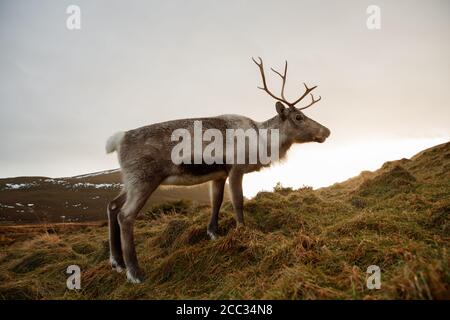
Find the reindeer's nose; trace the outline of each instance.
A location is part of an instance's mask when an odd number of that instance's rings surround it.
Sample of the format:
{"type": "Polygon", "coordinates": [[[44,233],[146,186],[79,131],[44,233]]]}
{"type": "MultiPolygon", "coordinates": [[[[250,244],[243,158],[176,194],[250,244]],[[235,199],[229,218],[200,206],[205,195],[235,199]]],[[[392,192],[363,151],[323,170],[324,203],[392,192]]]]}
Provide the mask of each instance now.
{"type": "Polygon", "coordinates": [[[317,137],[314,141],[321,143],[322,143],[329,137],[331,132],[330,131],[328,128],[324,127],[322,127],[319,132],[318,136],[317,137]]]}

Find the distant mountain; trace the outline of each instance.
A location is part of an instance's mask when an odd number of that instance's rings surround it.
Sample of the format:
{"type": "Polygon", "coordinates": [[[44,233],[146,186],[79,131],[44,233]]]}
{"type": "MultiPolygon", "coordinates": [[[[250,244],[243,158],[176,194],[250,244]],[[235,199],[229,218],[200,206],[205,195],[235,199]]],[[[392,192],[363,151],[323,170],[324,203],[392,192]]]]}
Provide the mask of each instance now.
{"type": "MultiPolygon", "coordinates": [[[[117,195],[122,187],[120,175],[120,171],[116,169],[71,177],[59,178],[37,177],[20,177],[0,179],[0,222],[5,223],[61,222],[96,221],[106,219],[106,204],[117,195]]],[[[165,202],[185,199],[200,205],[209,204],[209,188],[208,183],[189,187],[162,186],[152,194],[144,210],[148,209],[152,206],[165,202]]]]}

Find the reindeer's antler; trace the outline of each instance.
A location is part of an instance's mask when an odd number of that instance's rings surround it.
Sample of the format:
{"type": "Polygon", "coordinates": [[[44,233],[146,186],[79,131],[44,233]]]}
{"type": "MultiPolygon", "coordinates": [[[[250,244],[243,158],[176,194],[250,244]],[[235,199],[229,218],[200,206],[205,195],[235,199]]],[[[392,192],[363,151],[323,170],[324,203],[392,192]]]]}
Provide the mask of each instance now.
{"type": "Polygon", "coordinates": [[[309,94],[311,95],[312,102],[308,105],[304,107],[297,109],[299,110],[303,110],[311,106],[322,99],[319,97],[316,101],[311,91],[315,89],[318,86],[314,86],[310,88],[304,83],[305,89],[306,89],[302,96],[293,102],[288,102],[285,97],[284,92],[287,75],[287,60],[285,63],[284,73],[282,74],[272,68],[271,69],[274,73],[278,74],[282,79],[281,98],[275,95],[268,89],[265,76],[263,61],[259,56],[259,63],[252,57],[253,62],[259,67],[263,83],[263,87],[257,87],[262,90],[263,90],[271,96],[271,97],[288,105],[289,107],[294,108],[297,103],[301,101],[309,94]]]}
{"type": "Polygon", "coordinates": [[[310,107],[314,104],[321,100],[321,96],[318,96],[320,97],[316,100],[315,100],[313,95],[311,92],[310,96],[311,94],[311,98],[312,102],[306,106],[301,108],[297,108],[300,110],[303,110],[310,107]]]}
{"type": "Polygon", "coordinates": [[[263,85],[263,87],[257,87],[260,89],[265,91],[273,98],[279,101],[287,103],[288,102],[284,99],[276,96],[268,89],[265,76],[263,62],[262,60],[259,56],[258,58],[260,62],[258,63],[252,56],[252,59],[257,66],[259,67],[262,79],[263,85]]]}
{"type": "Polygon", "coordinates": [[[286,99],[284,95],[284,92],[286,80],[287,74],[287,61],[285,61],[284,75],[283,73],[283,75],[279,72],[275,70],[272,67],[271,69],[274,73],[278,74],[282,79],[282,81],[281,96],[283,100],[287,100],[286,99]]]}

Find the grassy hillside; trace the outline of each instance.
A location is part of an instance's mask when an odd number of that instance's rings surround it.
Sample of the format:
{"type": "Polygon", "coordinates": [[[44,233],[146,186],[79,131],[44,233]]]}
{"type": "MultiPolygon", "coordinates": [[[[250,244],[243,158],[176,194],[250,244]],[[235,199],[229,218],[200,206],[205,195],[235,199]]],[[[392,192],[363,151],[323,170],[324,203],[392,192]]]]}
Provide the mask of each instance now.
{"type": "Polygon", "coordinates": [[[245,299],[450,299],[449,243],[450,229],[450,142],[427,150],[410,159],[388,162],[375,172],[366,172],[345,182],[317,190],[306,188],[294,190],[277,186],[273,192],[263,192],[245,203],[246,227],[236,230],[230,203],[224,205],[220,220],[221,236],[217,241],[208,241],[205,230],[210,208],[179,202],[161,206],[142,215],[136,226],[137,252],[148,279],[141,285],[126,284],[125,276],[111,271],[108,262],[107,226],[103,224],[74,224],[2,228],[0,262],[0,297],[4,299],[20,298],[33,299],[127,299],[204,298],[245,299]],[[82,271],[82,290],[76,292],[65,289],[66,269],[69,264],[78,264],[82,271]],[[378,265],[381,269],[381,290],[366,289],[366,270],[369,265],[378,265]]]}

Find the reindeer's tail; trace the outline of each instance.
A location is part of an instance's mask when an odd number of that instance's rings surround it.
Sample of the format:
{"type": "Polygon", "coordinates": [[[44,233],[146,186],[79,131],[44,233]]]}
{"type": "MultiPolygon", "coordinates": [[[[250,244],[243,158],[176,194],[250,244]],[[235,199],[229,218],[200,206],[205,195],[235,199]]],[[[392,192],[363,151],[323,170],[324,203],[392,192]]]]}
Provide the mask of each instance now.
{"type": "Polygon", "coordinates": [[[125,132],[117,132],[108,139],[106,143],[106,151],[107,153],[111,153],[118,150],[118,148],[125,134],[125,132]]]}

